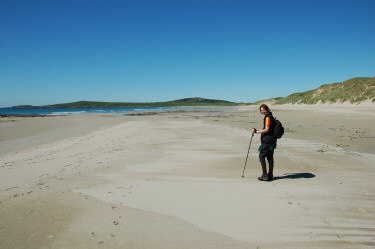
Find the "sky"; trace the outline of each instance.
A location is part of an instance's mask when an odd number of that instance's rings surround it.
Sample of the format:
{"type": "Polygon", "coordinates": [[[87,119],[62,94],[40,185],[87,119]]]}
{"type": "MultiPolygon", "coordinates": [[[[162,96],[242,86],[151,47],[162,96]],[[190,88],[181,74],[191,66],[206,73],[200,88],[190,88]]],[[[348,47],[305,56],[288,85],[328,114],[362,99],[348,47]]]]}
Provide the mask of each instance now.
{"type": "Polygon", "coordinates": [[[285,97],[290,94],[314,89],[323,84],[341,82],[354,77],[375,77],[375,0],[164,0],[0,0],[0,108],[18,105],[43,105],[72,102],[81,100],[115,102],[148,102],[167,101],[192,97],[199,97],[247,103],[275,97],[285,97]]]}

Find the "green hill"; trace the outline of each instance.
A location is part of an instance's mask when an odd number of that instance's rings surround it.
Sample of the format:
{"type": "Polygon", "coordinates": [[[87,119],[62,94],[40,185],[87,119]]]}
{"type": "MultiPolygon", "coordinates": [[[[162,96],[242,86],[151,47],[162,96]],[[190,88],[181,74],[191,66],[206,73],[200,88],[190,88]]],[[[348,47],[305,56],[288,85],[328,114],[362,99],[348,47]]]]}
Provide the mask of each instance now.
{"type": "Polygon", "coordinates": [[[172,101],[162,102],[139,103],[125,102],[104,102],[84,101],[80,101],[71,103],[55,104],[56,105],[41,106],[44,108],[86,108],[119,107],[163,107],[186,106],[231,106],[240,105],[237,103],[221,100],[217,100],[201,98],[186,98],[172,101]]]}
{"type": "Polygon", "coordinates": [[[375,104],[375,77],[360,77],[358,78],[353,78],[343,82],[339,83],[325,84],[316,89],[298,93],[294,93],[284,98],[280,97],[266,100],[258,101],[255,104],[266,102],[273,104],[306,104],[310,105],[319,103],[340,103],[344,102],[357,103],[367,100],[371,100],[375,104]]]}

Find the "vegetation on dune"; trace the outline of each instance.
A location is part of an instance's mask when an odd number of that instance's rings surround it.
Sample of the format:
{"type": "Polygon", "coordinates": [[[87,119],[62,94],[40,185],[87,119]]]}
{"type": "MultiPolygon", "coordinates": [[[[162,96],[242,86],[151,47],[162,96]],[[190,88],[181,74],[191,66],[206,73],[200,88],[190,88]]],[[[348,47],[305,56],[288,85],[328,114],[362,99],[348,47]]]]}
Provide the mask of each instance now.
{"type": "Polygon", "coordinates": [[[258,105],[266,103],[266,104],[271,105],[276,105],[276,104],[280,99],[284,99],[281,97],[275,97],[277,98],[273,98],[264,100],[257,101],[252,104],[257,105],[258,105]]]}
{"type": "Polygon", "coordinates": [[[316,89],[298,93],[294,93],[284,98],[280,97],[266,100],[258,101],[254,104],[257,104],[265,102],[273,104],[306,104],[311,105],[319,103],[344,103],[342,102],[358,103],[366,100],[370,100],[375,104],[375,77],[361,77],[350,79],[341,83],[337,83],[327,84],[323,85],[316,89]]]}

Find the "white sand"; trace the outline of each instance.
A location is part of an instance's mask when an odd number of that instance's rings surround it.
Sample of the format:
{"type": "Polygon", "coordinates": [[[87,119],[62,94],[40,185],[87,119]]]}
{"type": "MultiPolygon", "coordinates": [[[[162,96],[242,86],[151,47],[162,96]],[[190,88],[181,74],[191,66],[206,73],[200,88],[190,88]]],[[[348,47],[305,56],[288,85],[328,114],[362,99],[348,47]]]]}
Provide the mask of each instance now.
{"type": "MultiPolygon", "coordinates": [[[[282,119],[289,129],[279,143],[275,156],[275,180],[271,182],[261,182],[256,179],[261,174],[258,159],[259,136],[254,136],[245,173],[245,178],[241,178],[250,138],[249,129],[262,125],[262,118],[255,107],[246,107],[247,111],[229,112],[187,113],[134,117],[93,117],[106,120],[81,132],[86,123],[68,128],[64,137],[51,139],[46,143],[31,144],[17,147],[18,136],[4,140],[14,145],[13,150],[2,152],[0,160],[0,248],[324,248],[371,248],[375,246],[375,184],[373,179],[375,155],[367,145],[351,142],[373,134],[374,115],[363,115],[350,112],[349,116],[324,113],[297,107],[284,107],[273,107],[274,114],[282,119]],[[336,145],[335,140],[347,138],[350,146],[336,145]],[[350,139],[353,129],[362,132],[359,139],[350,139]],[[362,118],[367,122],[358,126],[349,119],[362,118]],[[343,123],[342,130],[334,130],[337,123],[343,123]],[[319,136],[322,131],[327,132],[327,136],[319,136]],[[304,118],[310,126],[302,123],[304,118]],[[361,149],[369,153],[360,153],[361,149]]],[[[73,120],[84,120],[88,117],[69,117],[73,120]]],[[[54,118],[44,119],[46,127],[49,121],[53,123],[54,118]]],[[[9,123],[1,122],[0,127],[10,127],[9,123]]],[[[40,131],[35,135],[42,137],[46,134],[40,131]]]]}

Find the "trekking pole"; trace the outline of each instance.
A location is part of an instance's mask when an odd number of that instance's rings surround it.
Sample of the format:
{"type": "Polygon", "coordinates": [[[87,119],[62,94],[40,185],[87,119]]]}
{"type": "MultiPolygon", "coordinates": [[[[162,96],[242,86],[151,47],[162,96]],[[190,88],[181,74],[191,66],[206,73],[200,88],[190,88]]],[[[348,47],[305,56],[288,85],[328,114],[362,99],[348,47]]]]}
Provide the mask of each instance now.
{"type": "Polygon", "coordinates": [[[246,166],[249,153],[252,141],[252,139],[254,135],[255,134],[252,134],[249,146],[246,159],[243,171],[242,178],[244,178],[244,174],[246,166]]]}

